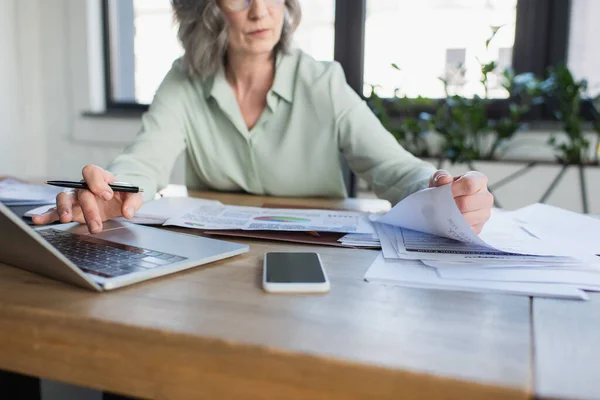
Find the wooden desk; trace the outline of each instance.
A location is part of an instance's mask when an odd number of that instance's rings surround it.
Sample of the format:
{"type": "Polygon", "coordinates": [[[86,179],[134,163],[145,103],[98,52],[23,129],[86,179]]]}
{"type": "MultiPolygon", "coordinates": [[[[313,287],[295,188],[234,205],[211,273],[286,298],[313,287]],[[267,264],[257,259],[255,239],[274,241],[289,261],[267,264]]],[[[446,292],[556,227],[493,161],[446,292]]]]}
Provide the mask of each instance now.
{"type": "MultiPolygon", "coordinates": [[[[528,297],[475,294],[403,288],[364,283],[363,276],[378,252],[373,251],[231,239],[252,245],[248,254],[112,292],[96,294],[11,267],[0,266],[0,369],[146,398],[169,399],[269,399],[456,398],[530,398],[533,388],[531,305],[528,297]],[[263,253],[299,250],[320,252],[332,284],[331,292],[324,295],[273,295],[263,292],[260,285],[263,253]]],[[[376,200],[305,200],[199,193],[201,197],[218,199],[228,204],[259,205],[270,202],[307,205],[313,207],[340,207],[376,211],[385,210],[390,204],[376,200]]]]}

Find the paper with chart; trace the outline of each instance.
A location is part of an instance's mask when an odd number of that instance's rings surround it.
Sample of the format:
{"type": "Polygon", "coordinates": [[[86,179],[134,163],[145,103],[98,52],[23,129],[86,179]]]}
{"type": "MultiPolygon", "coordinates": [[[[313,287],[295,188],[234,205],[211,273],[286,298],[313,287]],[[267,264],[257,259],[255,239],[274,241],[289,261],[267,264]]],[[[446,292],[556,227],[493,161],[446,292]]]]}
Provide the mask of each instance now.
{"type": "Polygon", "coordinates": [[[366,213],[346,211],[302,209],[275,209],[259,207],[251,207],[223,205],[204,205],[188,211],[182,215],[169,219],[165,222],[165,226],[177,226],[209,230],[259,230],[282,231],[310,231],[373,234],[374,229],[366,213]]]}

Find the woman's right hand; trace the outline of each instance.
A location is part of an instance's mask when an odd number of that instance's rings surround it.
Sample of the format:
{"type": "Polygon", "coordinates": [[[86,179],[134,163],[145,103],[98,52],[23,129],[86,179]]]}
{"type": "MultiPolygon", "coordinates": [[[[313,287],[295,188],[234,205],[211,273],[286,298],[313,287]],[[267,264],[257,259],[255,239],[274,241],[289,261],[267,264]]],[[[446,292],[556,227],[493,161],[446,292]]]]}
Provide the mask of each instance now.
{"type": "Polygon", "coordinates": [[[109,219],[122,216],[128,219],[132,218],[143,203],[143,196],[139,193],[132,193],[114,192],[107,184],[117,182],[116,177],[109,172],[95,165],[86,165],[81,172],[90,190],[79,189],[74,191],[60,193],[56,199],[56,207],[42,215],[33,217],[33,223],[39,225],[48,224],[59,220],[63,223],[74,222],[86,223],[90,233],[99,233],[102,229],[102,223],[109,219]]]}

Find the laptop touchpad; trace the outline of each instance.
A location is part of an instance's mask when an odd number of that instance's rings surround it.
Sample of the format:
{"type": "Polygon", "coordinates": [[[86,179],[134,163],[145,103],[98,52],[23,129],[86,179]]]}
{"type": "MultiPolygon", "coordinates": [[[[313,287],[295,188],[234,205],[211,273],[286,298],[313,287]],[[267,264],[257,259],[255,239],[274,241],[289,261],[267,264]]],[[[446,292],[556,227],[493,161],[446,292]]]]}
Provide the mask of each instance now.
{"type": "MultiPolygon", "coordinates": [[[[74,224],[66,229],[61,229],[63,230],[76,234],[89,235],[90,233],[88,229],[86,224],[74,224]]],[[[126,225],[116,220],[111,220],[103,222],[103,232],[112,230],[124,228],[126,225]]],[[[55,228],[60,230],[62,225],[57,225],[55,228]]]]}

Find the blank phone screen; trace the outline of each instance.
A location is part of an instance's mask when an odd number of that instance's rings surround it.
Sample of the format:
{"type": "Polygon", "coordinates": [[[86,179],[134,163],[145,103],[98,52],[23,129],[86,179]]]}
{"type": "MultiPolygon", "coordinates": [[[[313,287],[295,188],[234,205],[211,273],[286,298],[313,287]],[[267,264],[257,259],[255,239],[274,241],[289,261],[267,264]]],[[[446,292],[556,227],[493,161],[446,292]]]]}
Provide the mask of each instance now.
{"type": "Polygon", "coordinates": [[[326,281],[322,269],[317,253],[266,253],[266,278],[267,282],[278,283],[320,283],[326,281]]]}

